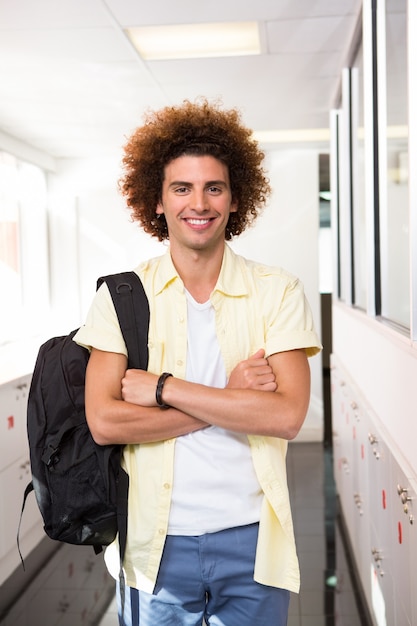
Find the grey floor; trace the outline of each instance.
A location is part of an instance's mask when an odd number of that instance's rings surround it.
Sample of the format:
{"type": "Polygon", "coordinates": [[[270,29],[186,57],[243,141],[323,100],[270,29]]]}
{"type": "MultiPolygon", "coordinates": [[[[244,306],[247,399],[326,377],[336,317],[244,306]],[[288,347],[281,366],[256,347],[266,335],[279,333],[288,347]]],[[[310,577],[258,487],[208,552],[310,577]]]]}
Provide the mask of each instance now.
{"type": "Polygon", "coordinates": [[[338,505],[333,477],[332,450],[319,443],[293,443],[289,445],[288,462],[288,477],[295,531],[301,574],[301,589],[298,595],[292,594],[288,626],[368,626],[367,617],[363,609],[359,593],[353,585],[354,575],[343,528],[343,524],[338,513],[338,505]]]}
{"type": "MultiPolygon", "coordinates": [[[[292,594],[288,626],[368,626],[359,597],[352,583],[354,579],[342,522],[339,517],[333,479],[331,450],[320,443],[290,443],[288,458],[288,475],[294,522],[301,572],[301,591],[299,595],[292,594]]],[[[114,586],[105,569],[102,556],[95,556],[91,549],[62,545],[30,581],[16,602],[0,615],[0,626],[117,626],[118,622],[114,596],[114,586]]]]}

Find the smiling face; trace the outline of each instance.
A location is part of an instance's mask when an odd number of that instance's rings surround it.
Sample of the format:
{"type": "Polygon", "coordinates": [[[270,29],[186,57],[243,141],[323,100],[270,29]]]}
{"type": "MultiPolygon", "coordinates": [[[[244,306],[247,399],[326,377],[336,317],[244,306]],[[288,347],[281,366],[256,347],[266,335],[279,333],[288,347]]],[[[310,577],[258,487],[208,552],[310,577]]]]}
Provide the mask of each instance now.
{"type": "Polygon", "coordinates": [[[234,212],[238,209],[236,203],[232,199],[228,170],[227,166],[217,159],[211,156],[196,156],[184,155],[173,160],[165,167],[161,201],[157,207],[156,214],[164,214],[167,224],[171,249],[184,248],[192,250],[206,250],[223,248],[225,239],[225,231],[230,212],[234,212]]]}

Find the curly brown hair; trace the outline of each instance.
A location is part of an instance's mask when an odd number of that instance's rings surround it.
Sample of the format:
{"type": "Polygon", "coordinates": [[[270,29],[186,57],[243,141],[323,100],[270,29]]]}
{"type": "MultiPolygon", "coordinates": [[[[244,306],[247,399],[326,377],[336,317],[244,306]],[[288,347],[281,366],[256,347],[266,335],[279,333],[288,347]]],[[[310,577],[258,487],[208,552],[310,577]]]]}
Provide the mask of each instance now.
{"type": "Polygon", "coordinates": [[[237,212],[230,213],[224,239],[229,240],[243,232],[256,218],[266,202],[271,190],[262,165],[264,156],[250,130],[242,125],[240,113],[235,109],[223,111],[218,103],[209,103],[205,98],[193,103],[185,99],[181,106],[168,106],[159,111],[146,113],[144,125],[135,130],[125,146],[123,159],[124,173],[118,184],[131,211],[132,219],[138,221],[146,232],[162,241],[169,238],[164,215],[156,217],[156,209],[161,197],[165,166],[174,159],[183,155],[212,156],[220,160],[228,167],[232,197],[237,204],[237,212]]]}

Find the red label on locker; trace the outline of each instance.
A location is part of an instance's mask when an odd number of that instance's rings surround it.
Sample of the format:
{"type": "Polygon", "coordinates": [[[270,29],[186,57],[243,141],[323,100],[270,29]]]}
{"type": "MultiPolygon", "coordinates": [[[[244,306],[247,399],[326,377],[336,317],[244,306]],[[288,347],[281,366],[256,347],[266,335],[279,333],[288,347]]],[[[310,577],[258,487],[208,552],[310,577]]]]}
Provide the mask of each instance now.
{"type": "Polygon", "coordinates": [[[398,540],[399,544],[402,544],[402,526],[401,522],[398,522],[398,540]]]}
{"type": "Polygon", "coordinates": [[[386,497],[386,492],[384,488],[382,491],[382,508],[385,510],[387,508],[386,497]]]}
{"type": "Polygon", "coordinates": [[[365,449],[363,443],[361,446],[361,459],[364,460],[365,456],[365,449]]]}
{"type": "Polygon", "coordinates": [[[10,430],[14,428],[14,416],[12,415],[7,418],[7,429],[10,430]]]}

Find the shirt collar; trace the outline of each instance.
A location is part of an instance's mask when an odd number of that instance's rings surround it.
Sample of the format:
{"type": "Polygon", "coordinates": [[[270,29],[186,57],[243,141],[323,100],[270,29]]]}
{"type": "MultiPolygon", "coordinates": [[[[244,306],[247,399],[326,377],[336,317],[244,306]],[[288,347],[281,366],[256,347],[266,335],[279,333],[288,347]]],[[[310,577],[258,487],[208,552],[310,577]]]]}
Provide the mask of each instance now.
{"type": "Polygon", "coordinates": [[[216,285],[214,291],[218,291],[230,296],[243,296],[248,294],[248,288],[244,276],[244,262],[242,258],[233,252],[229,245],[225,244],[223,260],[218,280],[216,285]]]}
{"type": "MultiPolygon", "coordinates": [[[[230,296],[243,296],[248,294],[248,288],[244,276],[244,267],[242,257],[233,252],[231,248],[225,242],[224,253],[220,273],[214,290],[230,296]]],[[[182,288],[183,284],[172,261],[169,249],[160,259],[158,270],[155,283],[156,287],[156,293],[163,291],[169,284],[176,280],[178,281],[178,285],[182,288]]]]}
{"type": "Polygon", "coordinates": [[[182,282],[172,261],[172,260],[169,248],[165,254],[160,257],[159,261],[158,270],[156,274],[155,280],[156,294],[162,292],[169,284],[177,279],[182,285],[182,282]]]}

